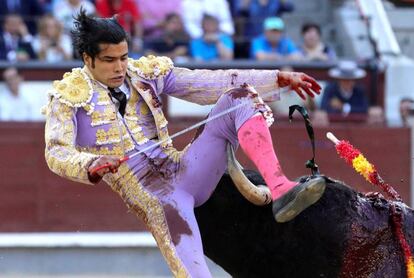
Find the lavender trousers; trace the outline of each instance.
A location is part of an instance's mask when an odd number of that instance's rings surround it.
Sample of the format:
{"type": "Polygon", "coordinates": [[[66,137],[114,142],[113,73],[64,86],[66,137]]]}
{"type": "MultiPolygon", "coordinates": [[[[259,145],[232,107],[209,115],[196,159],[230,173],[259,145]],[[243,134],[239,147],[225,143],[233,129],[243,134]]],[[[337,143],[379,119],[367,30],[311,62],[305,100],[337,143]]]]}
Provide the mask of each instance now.
{"type": "Polygon", "coordinates": [[[128,162],[129,166],[145,187],[160,200],[163,205],[168,228],[177,254],[191,277],[203,278],[211,276],[204,257],[201,238],[194,212],[194,207],[202,205],[211,195],[227,167],[226,145],[230,142],[234,147],[238,146],[237,132],[244,122],[256,114],[266,112],[268,108],[263,105],[257,105],[246,93],[234,93],[230,92],[222,95],[208,116],[213,116],[242,102],[250,103],[208,123],[198,131],[196,137],[180,159],[178,168],[174,169],[173,175],[166,177],[147,165],[145,157],[135,157],[128,162]]]}

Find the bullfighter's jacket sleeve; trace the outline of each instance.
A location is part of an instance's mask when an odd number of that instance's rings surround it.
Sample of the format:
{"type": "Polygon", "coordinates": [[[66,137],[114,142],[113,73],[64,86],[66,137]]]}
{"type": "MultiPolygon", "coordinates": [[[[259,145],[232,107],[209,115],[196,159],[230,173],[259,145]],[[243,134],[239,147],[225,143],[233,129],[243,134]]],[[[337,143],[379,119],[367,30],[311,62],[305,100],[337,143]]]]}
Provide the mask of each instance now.
{"type": "Polygon", "coordinates": [[[48,167],[55,173],[58,175],[71,180],[87,184],[93,184],[89,181],[87,169],[92,162],[100,156],[78,151],[75,146],[76,132],[76,107],[71,107],[63,103],[52,97],[45,111],[46,115],[45,138],[46,145],[45,150],[45,156],[48,167]]]}
{"type": "Polygon", "coordinates": [[[266,102],[279,100],[280,98],[277,82],[278,70],[207,70],[203,69],[192,70],[178,67],[174,67],[168,75],[164,79],[164,84],[163,93],[188,101],[203,105],[214,104],[223,93],[233,88],[237,88],[246,83],[254,87],[266,102]],[[263,96],[266,93],[270,93],[263,96]]]}

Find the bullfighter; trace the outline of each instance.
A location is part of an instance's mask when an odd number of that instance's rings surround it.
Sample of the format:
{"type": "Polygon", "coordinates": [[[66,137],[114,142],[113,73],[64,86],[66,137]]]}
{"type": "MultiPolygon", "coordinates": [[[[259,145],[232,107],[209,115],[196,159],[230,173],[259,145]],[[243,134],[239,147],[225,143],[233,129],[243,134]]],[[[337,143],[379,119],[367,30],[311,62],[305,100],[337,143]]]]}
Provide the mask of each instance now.
{"type": "Polygon", "coordinates": [[[302,183],[289,180],[283,173],[273,148],[272,139],[268,128],[273,121],[272,111],[263,101],[260,95],[274,91],[271,98],[266,94],[265,101],[279,100],[279,88],[288,86],[302,97],[319,94],[320,88],[316,81],[304,73],[286,72],[275,70],[191,70],[174,66],[170,58],[149,56],[135,60],[128,57],[128,37],[115,18],[100,18],[89,16],[82,11],[76,17],[73,35],[76,48],[85,65],[81,68],[75,68],[53,83],[46,108],[45,155],[48,166],[55,173],[67,179],[86,184],[96,184],[102,179],[121,197],[126,204],[148,227],[175,277],[212,277],[205,262],[199,230],[194,214],[194,207],[202,205],[209,198],[226,169],[226,145],[230,143],[234,147],[240,146],[246,154],[255,164],[268,185],[272,196],[274,216],[279,223],[289,221],[320,198],[325,190],[325,181],[318,176],[302,183]],[[209,117],[244,102],[248,104],[206,124],[193,141],[182,151],[175,150],[170,140],[160,98],[162,94],[203,105],[214,104],[209,117]],[[119,158],[144,150],[144,152],[123,163],[119,158]],[[161,141],[160,146],[150,149],[146,147],[161,141]],[[106,164],[110,166],[97,171],[92,170],[106,164]]]}

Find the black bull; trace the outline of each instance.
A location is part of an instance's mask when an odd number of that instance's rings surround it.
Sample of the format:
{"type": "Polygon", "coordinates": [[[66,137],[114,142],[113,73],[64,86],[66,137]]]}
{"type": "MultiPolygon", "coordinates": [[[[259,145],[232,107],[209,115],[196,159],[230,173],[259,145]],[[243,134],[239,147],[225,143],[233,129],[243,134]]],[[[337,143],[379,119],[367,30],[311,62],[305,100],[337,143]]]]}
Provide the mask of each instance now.
{"type": "MultiPolygon", "coordinates": [[[[239,194],[228,175],[224,175],[214,193],[207,203],[195,210],[201,232],[205,254],[234,277],[302,277],[306,278],[319,277],[391,277],[389,278],[406,277],[406,270],[402,251],[394,233],[390,216],[390,202],[378,197],[368,198],[340,182],[327,179],[327,187],[323,197],[316,203],[290,222],[281,224],[276,222],[272,217],[271,204],[260,208],[250,203],[239,194]]],[[[414,245],[414,222],[413,211],[404,206],[402,211],[404,233],[412,250],[414,245]]],[[[256,184],[264,184],[264,180],[254,171],[245,171],[248,178],[256,184]]]]}

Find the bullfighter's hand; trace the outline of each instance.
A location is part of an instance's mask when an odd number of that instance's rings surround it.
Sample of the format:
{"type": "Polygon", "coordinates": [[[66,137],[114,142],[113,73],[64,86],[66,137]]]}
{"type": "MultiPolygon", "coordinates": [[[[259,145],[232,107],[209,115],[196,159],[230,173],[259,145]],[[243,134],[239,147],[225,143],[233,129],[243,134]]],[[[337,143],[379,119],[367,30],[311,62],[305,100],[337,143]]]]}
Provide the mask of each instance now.
{"type": "Polygon", "coordinates": [[[102,156],[92,162],[88,168],[88,174],[89,178],[92,182],[96,182],[100,180],[104,175],[110,172],[112,173],[116,173],[121,163],[118,157],[114,156],[102,156]],[[97,168],[99,168],[98,167],[102,167],[103,168],[96,171],[93,170],[97,168]],[[102,166],[106,166],[105,165],[108,167],[103,167],[102,166]]]}
{"type": "Polygon", "coordinates": [[[313,97],[320,94],[321,88],[314,78],[311,77],[304,73],[298,72],[287,72],[279,71],[278,78],[277,82],[279,87],[283,87],[290,86],[292,90],[293,90],[304,100],[306,100],[305,93],[310,97],[314,98],[313,97]]]}

